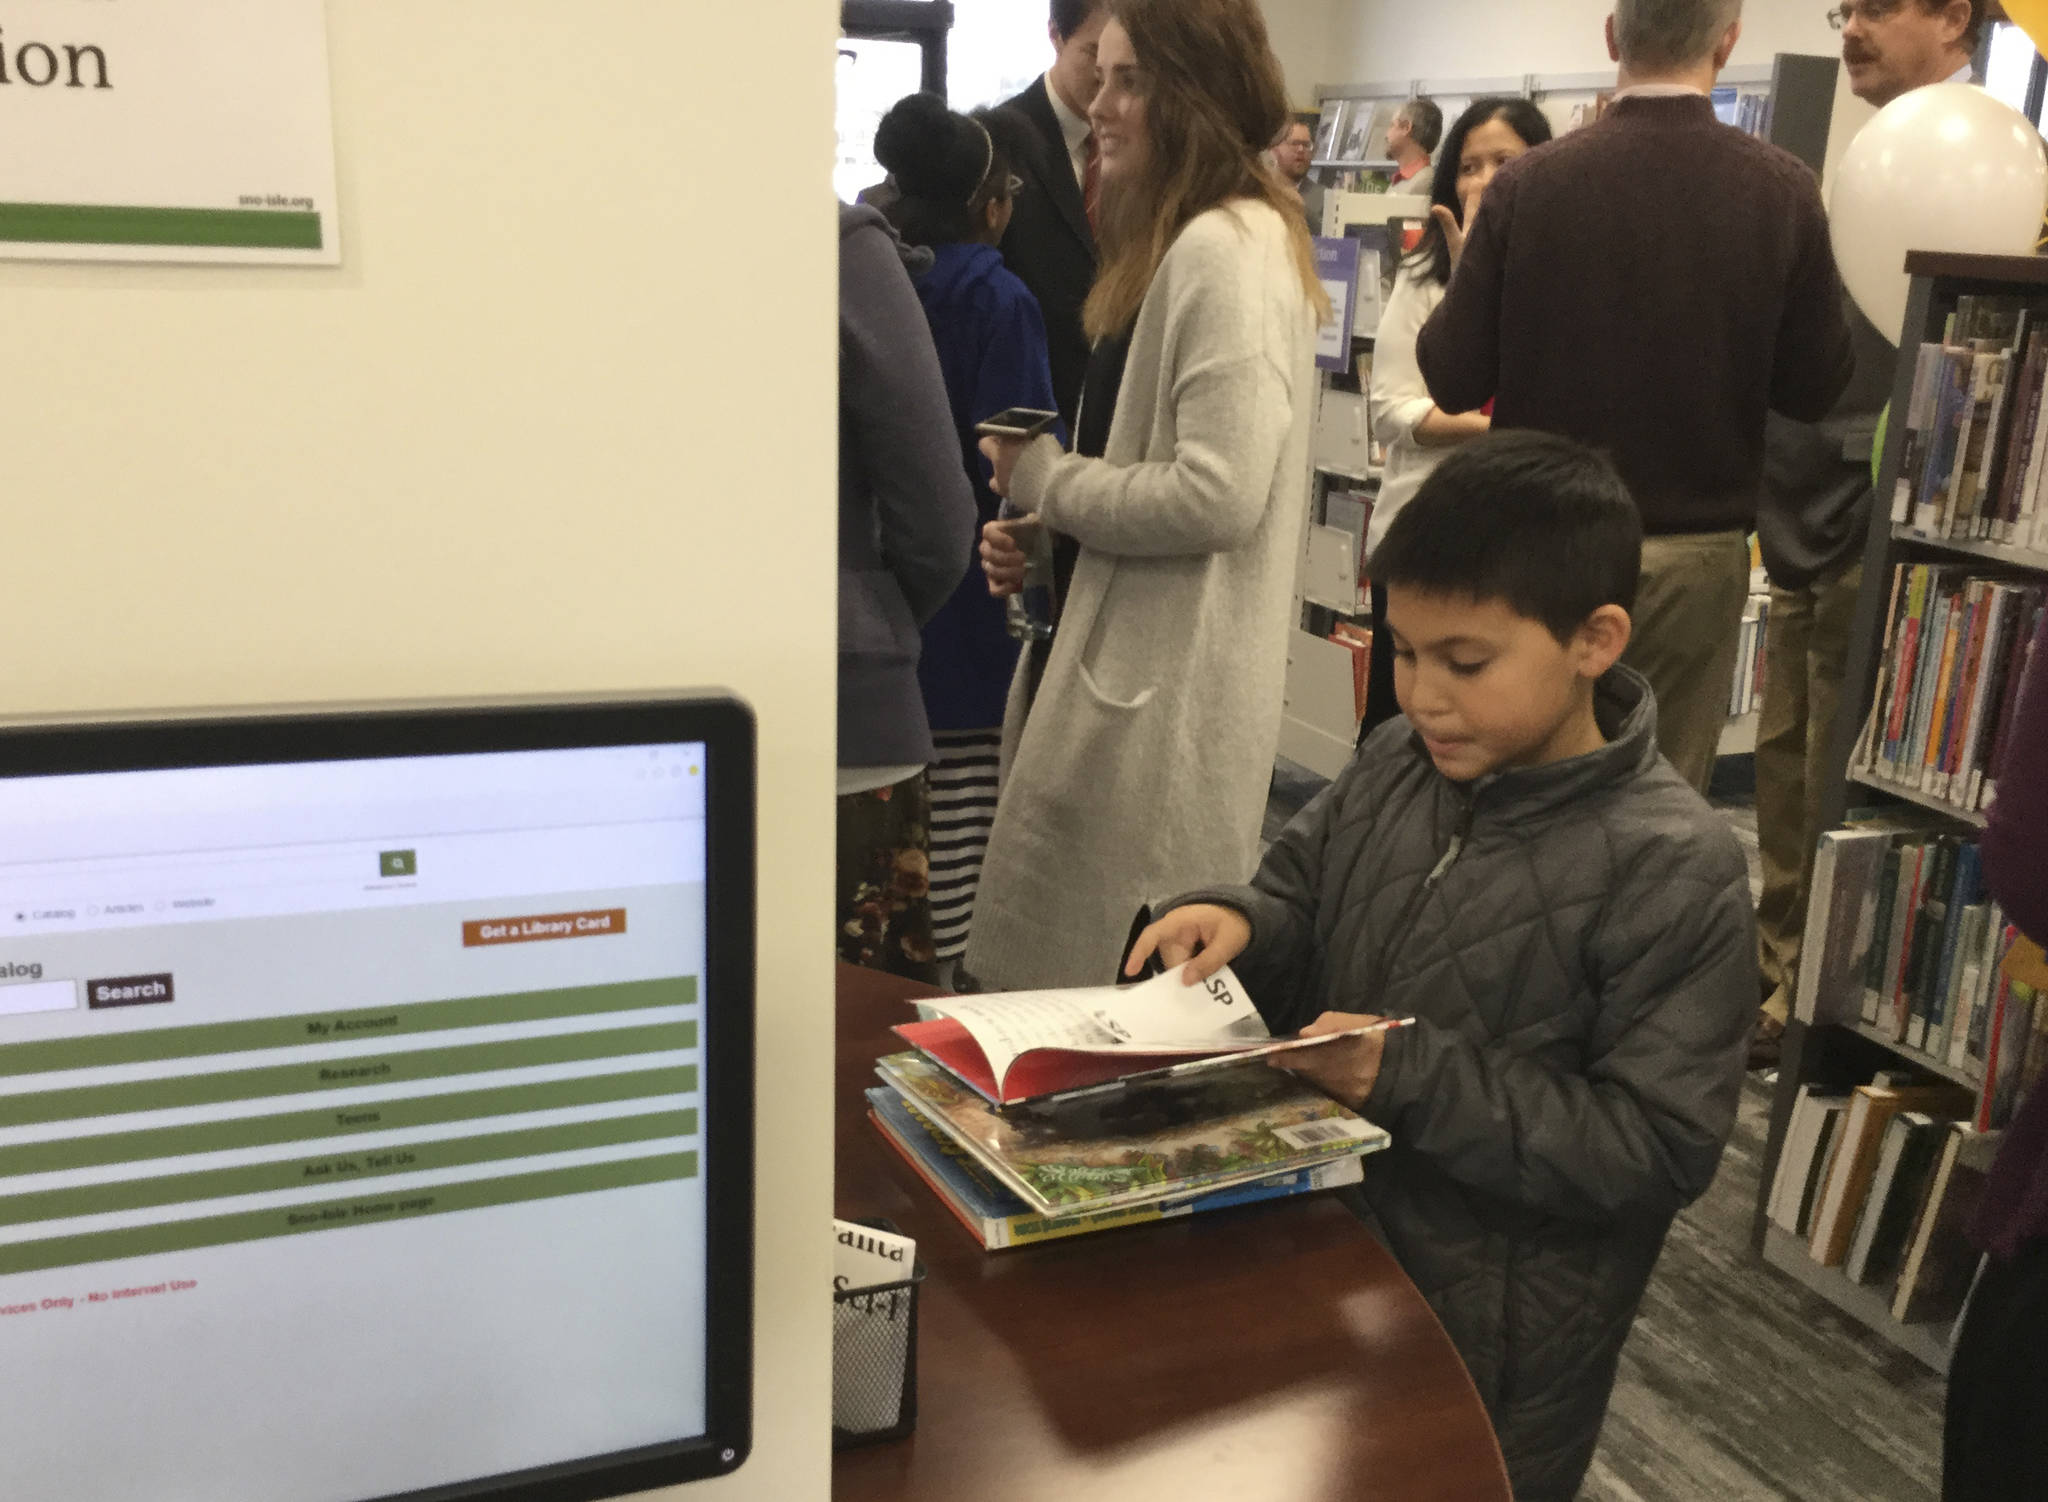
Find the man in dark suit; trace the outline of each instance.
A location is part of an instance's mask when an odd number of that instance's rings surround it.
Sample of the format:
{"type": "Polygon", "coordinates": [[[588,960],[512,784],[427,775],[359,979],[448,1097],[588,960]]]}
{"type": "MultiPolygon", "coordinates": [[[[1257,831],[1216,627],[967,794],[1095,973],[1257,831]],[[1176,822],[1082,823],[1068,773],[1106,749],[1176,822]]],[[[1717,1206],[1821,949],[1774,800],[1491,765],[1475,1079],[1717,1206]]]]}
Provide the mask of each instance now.
{"type": "Polygon", "coordinates": [[[1055,396],[1069,432],[1073,432],[1080,391],[1090,356],[1080,314],[1094,280],[1098,260],[1088,194],[1094,183],[1096,154],[1086,112],[1096,90],[1096,45],[1109,16],[1106,0],[1052,0],[1049,34],[1056,56],[1047,73],[1000,107],[1022,117],[1040,148],[1039,159],[1017,164],[1026,186],[1016,195],[1013,217],[1000,246],[1008,266],[1036,296],[1044,316],[1055,396]]]}

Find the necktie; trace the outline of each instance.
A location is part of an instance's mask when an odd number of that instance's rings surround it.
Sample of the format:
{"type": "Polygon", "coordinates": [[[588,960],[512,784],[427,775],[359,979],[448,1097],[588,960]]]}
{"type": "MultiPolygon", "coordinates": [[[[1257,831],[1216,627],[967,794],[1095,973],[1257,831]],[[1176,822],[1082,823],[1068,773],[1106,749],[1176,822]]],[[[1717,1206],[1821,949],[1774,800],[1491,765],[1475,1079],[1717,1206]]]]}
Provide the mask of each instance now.
{"type": "Polygon", "coordinates": [[[1097,226],[1100,196],[1100,151],[1095,137],[1092,132],[1084,140],[1085,161],[1082,186],[1085,212],[1092,232],[1097,226]]]}

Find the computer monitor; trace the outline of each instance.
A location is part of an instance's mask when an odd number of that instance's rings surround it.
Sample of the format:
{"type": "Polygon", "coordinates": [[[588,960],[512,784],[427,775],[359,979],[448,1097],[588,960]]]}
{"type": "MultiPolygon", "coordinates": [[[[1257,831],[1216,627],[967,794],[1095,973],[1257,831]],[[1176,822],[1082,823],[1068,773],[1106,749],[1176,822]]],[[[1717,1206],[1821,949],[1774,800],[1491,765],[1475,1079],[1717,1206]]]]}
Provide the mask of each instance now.
{"type": "Polygon", "coordinates": [[[663,698],[306,711],[0,729],[0,1468],[8,1497],[90,1502],[354,1502],[398,1498],[596,1499],[734,1470],[749,1450],[752,1253],[754,744],[751,714],[732,698],[663,698]]]}

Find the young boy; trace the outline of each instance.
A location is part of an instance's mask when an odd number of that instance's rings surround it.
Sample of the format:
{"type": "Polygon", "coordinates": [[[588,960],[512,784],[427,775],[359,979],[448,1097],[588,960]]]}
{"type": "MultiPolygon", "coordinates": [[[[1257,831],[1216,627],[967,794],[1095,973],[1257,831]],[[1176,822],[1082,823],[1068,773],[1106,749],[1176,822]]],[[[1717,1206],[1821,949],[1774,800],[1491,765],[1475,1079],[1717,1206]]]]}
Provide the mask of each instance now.
{"type": "Polygon", "coordinates": [[[1753,921],[1744,859],[1730,832],[1657,750],[1655,703],[1644,679],[1617,662],[1629,640],[1641,545],[1638,511],[1609,463],[1567,440],[1517,431],[1477,441],[1448,457],[1403,512],[1370,562],[1386,586],[1401,708],[1273,844],[1251,886],[1184,896],[1133,945],[1131,973],[1153,952],[1196,977],[1233,963],[1275,1032],[1333,1033],[1391,1016],[1416,1025],[1314,1049],[1290,1067],[1390,1130],[1394,1146],[1368,1163],[1360,1210],[1426,1295],[1459,1348],[1492,1415],[1519,1502],[1573,1498],[1592,1458],[1624,1340],[1674,1214],[1707,1188],[1732,1126],[1755,1007],[1753,921]]]}

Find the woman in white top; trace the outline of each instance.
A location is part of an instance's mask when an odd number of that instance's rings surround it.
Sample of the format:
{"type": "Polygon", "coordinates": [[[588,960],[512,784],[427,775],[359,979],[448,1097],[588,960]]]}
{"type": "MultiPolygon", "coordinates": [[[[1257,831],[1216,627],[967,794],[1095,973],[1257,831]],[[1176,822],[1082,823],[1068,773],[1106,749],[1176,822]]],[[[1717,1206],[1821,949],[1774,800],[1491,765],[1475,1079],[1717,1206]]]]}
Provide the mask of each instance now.
{"type": "MultiPolygon", "coordinates": [[[[1281,725],[1290,610],[1304,504],[1315,329],[1326,307],[1299,198],[1262,159],[1288,118],[1285,86],[1256,0],[1110,0],[1090,118],[1101,151],[1101,269],[1084,314],[1094,348],[1070,454],[1053,439],[985,441],[999,493],[1074,547],[1050,648],[1021,667],[1004,726],[1006,774],[983,871],[964,969],[991,989],[1105,984],[1116,975],[1134,909],[1173,893],[1242,879],[1253,868],[1281,725]]],[[[995,593],[1014,591],[1024,561],[1009,521],[985,527],[982,557],[995,593]]]]}
{"type": "MultiPolygon", "coordinates": [[[[1478,99],[1455,123],[1445,139],[1441,170],[1432,189],[1432,220],[1421,243],[1402,263],[1376,334],[1369,400],[1373,433],[1387,445],[1384,470],[1367,537],[1368,554],[1377,547],[1395,518],[1449,449],[1488,432],[1491,419],[1483,412],[1449,415],[1436,408],[1415,359],[1417,335],[1444,297],[1454,263],[1453,230],[1459,240],[1499,167],[1552,138],[1551,127],[1542,112],[1525,98],[1478,99]]],[[[1360,728],[1360,739],[1399,712],[1394,693],[1392,645],[1384,628],[1385,592],[1375,584],[1372,593],[1374,630],[1366,713],[1360,728]]]]}

